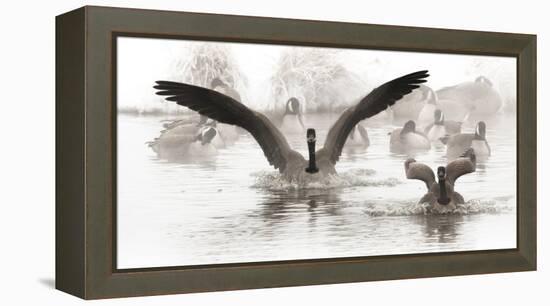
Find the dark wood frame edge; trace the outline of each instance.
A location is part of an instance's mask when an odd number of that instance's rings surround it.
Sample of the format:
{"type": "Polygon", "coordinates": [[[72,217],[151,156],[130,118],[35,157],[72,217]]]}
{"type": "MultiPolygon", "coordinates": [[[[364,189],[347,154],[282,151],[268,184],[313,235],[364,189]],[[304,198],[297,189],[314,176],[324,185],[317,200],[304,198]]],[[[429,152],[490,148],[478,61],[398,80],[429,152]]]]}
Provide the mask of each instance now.
{"type": "Polygon", "coordinates": [[[95,7],[85,7],[57,17],[56,26],[56,288],[85,299],[290,286],[488,273],[536,270],[536,35],[481,32],[283,19],[95,7]],[[515,56],[518,60],[518,102],[518,142],[518,249],[504,250],[383,256],[326,260],[310,260],[193,267],[174,267],[153,269],[117,270],[113,265],[112,231],[114,214],[110,207],[114,192],[111,174],[115,151],[108,149],[113,141],[113,82],[106,82],[112,75],[112,36],[117,33],[198,39],[361,48],[515,56]],[[135,24],[145,16],[164,19],[156,28],[135,24]],[[405,40],[383,44],[386,39],[370,36],[370,32],[400,37],[405,40]],[[222,22],[231,26],[217,30],[209,30],[201,25],[222,22]],[[302,28],[302,36],[287,34],[288,24],[302,28]],[[240,38],[234,31],[251,23],[259,25],[259,29],[239,32],[240,38]],[[365,44],[357,31],[375,40],[365,44]],[[446,45],[449,40],[446,34],[459,44],[458,48],[446,45]],[[338,32],[352,33],[350,37],[335,36],[338,32]],[[431,39],[432,48],[424,46],[431,39]],[[411,43],[412,37],[421,44],[411,43]],[[310,35],[317,30],[319,35],[310,35]]]}

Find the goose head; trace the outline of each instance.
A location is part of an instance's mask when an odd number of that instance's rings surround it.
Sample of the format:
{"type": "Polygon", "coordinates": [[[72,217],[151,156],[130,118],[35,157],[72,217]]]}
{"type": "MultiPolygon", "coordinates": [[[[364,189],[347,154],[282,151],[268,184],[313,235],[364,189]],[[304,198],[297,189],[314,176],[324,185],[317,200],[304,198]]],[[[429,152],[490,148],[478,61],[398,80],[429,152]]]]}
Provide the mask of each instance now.
{"type": "Polygon", "coordinates": [[[414,133],[416,130],[416,125],[414,121],[412,120],[408,120],[404,125],[402,129],[401,134],[410,133],[414,133]]]}
{"type": "Polygon", "coordinates": [[[217,88],[218,87],[224,87],[225,85],[225,84],[220,78],[216,77],[213,79],[212,80],[210,86],[213,90],[217,88]]]}
{"type": "Polygon", "coordinates": [[[214,127],[214,129],[217,125],[217,121],[209,118],[203,123],[205,126],[214,127]]]}
{"type": "Polygon", "coordinates": [[[435,92],[430,88],[429,87],[425,94],[425,100],[427,100],[427,104],[430,104],[435,105],[437,100],[435,92]]]}
{"type": "Polygon", "coordinates": [[[443,125],[444,123],[444,117],[443,113],[440,109],[436,109],[434,112],[434,124],[437,125],[443,125]]]}
{"type": "Polygon", "coordinates": [[[201,126],[207,123],[207,122],[209,118],[206,116],[201,114],[200,117],[199,121],[197,125],[197,126],[201,126]]]}
{"type": "Polygon", "coordinates": [[[477,123],[475,131],[475,137],[473,137],[477,140],[485,140],[486,138],[486,125],[484,121],[481,121],[477,123]]]}
{"type": "Polygon", "coordinates": [[[307,131],[306,136],[309,154],[309,164],[305,171],[310,174],[317,173],[319,170],[316,164],[315,156],[315,152],[316,134],[315,129],[311,128],[310,127],[307,131]]]}
{"type": "Polygon", "coordinates": [[[493,85],[492,83],[487,77],[483,76],[478,76],[475,80],[476,84],[477,83],[485,84],[492,87],[493,85]]]}
{"type": "Polygon", "coordinates": [[[204,145],[209,144],[212,140],[217,134],[217,132],[215,128],[210,126],[206,127],[200,132],[199,139],[200,140],[202,145],[204,145]]]}
{"type": "Polygon", "coordinates": [[[292,97],[287,101],[286,105],[286,109],[285,113],[288,114],[292,114],[296,115],[300,113],[300,103],[298,99],[294,97],[292,97]]]}
{"type": "Polygon", "coordinates": [[[441,205],[448,205],[451,201],[451,200],[448,195],[448,194],[452,192],[451,190],[446,190],[451,188],[450,184],[447,184],[446,169],[446,168],[441,166],[437,168],[438,186],[438,192],[436,192],[437,198],[437,202],[441,205]]]}
{"type": "Polygon", "coordinates": [[[465,157],[470,159],[474,166],[476,165],[477,157],[476,159],[475,151],[474,149],[470,147],[463,153],[461,157],[465,157]]]}

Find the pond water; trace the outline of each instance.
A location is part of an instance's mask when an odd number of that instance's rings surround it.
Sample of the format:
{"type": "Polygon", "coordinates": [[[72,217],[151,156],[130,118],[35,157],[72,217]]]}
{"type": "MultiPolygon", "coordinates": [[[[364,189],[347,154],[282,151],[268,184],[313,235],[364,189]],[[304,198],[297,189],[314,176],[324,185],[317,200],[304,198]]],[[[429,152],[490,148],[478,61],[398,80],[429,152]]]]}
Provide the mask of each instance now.
{"type": "MultiPolygon", "coordinates": [[[[516,248],[516,134],[515,119],[502,116],[487,123],[487,136],[493,155],[485,161],[480,161],[476,172],[460,177],[455,189],[462,194],[467,202],[460,212],[444,215],[426,214],[424,206],[416,204],[426,191],[423,181],[405,179],[403,163],[407,156],[389,153],[389,133],[395,126],[381,121],[361,123],[368,128],[371,144],[366,150],[345,151],[336,166],[341,179],[333,185],[315,189],[297,190],[280,180],[278,173],[267,162],[259,146],[249,134],[242,134],[234,144],[218,151],[216,156],[202,160],[175,163],[162,160],[145,144],[159,135],[164,117],[147,117],[118,115],[118,197],[117,202],[118,268],[133,268],[344,257],[510,248],[516,248]]],[[[310,115],[306,118],[307,126],[317,129],[317,145],[321,146],[331,124],[337,119],[336,115],[310,115]]],[[[436,146],[426,153],[418,154],[414,157],[434,169],[447,163],[444,146],[436,146]]],[[[292,147],[307,157],[305,133],[286,136],[292,147]]],[[[463,132],[473,132],[474,123],[463,126],[463,132]]]]}

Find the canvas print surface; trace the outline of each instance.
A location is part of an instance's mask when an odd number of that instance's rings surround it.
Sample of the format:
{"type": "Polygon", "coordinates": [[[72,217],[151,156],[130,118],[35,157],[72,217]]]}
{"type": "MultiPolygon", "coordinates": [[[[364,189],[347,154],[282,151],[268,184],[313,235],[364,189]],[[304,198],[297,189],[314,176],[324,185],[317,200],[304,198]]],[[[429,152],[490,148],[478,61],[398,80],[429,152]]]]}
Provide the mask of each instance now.
{"type": "Polygon", "coordinates": [[[118,37],[116,59],[117,147],[117,187],[116,202],[117,268],[139,268],[443,252],[516,248],[516,58],[506,57],[327,48],[128,37],[118,37]]]}

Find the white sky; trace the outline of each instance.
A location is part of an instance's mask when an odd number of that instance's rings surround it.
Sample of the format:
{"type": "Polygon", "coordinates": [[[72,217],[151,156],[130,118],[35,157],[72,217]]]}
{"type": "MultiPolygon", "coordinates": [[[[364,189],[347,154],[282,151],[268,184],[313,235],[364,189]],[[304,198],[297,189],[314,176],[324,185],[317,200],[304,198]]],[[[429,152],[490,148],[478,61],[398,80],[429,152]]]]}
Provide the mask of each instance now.
{"type": "MultiPolygon", "coordinates": [[[[501,57],[389,51],[345,49],[341,55],[346,66],[366,81],[371,88],[402,75],[419,70],[429,69],[430,75],[427,85],[436,90],[441,87],[454,85],[461,82],[473,80],[480,75],[484,75],[491,79],[504,98],[513,98],[516,94],[516,59],[511,57],[501,57]]],[[[139,108],[147,108],[161,102],[155,97],[153,87],[155,80],[170,80],[171,72],[170,66],[176,59],[186,57],[185,50],[192,44],[201,44],[205,42],[165,39],[119,37],[117,43],[118,107],[135,106],[139,108]]],[[[257,44],[206,42],[214,44],[228,44],[243,73],[247,76],[249,83],[248,91],[245,95],[249,97],[248,105],[254,109],[254,97],[262,91],[262,87],[273,72],[279,56],[288,46],[257,44]]]]}

